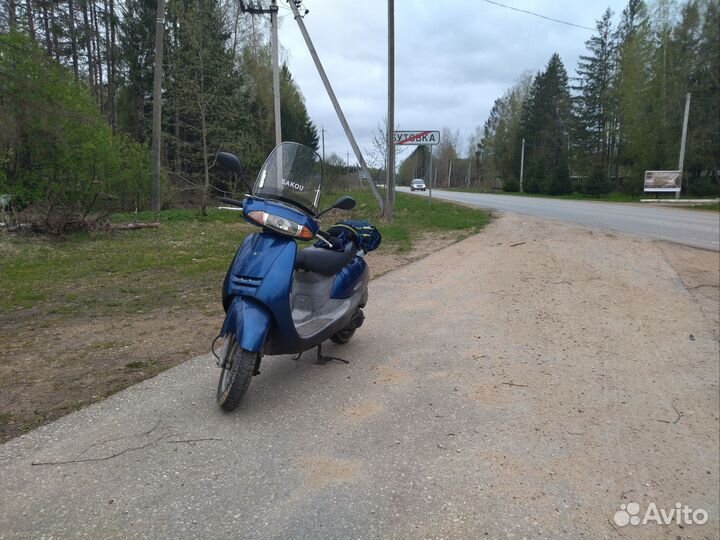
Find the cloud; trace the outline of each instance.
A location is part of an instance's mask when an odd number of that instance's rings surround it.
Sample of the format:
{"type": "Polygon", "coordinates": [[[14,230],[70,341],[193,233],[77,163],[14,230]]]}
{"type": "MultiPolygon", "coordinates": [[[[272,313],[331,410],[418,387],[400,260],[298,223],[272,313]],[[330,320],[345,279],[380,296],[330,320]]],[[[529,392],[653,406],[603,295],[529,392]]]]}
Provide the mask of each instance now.
{"type": "MultiPolygon", "coordinates": [[[[584,43],[593,33],[510,10],[480,0],[431,2],[419,0],[395,1],[396,45],[396,123],[405,129],[459,129],[461,136],[461,153],[465,152],[465,141],[485,120],[494,101],[527,70],[540,71],[554,52],[560,54],[570,75],[574,72],[578,56],[586,51],[584,43]]],[[[372,133],[387,112],[387,5],[385,0],[357,2],[334,0],[305,0],[304,4],[310,11],[304,21],[344,112],[361,148],[370,148],[372,133]]],[[[350,148],[297,26],[287,8],[282,8],[280,39],[291,70],[305,97],[310,116],[317,125],[326,128],[326,155],[335,152],[344,157],[350,148]]],[[[502,0],[505,4],[591,27],[601,16],[605,6],[574,0],[502,0]]],[[[625,0],[611,0],[607,2],[617,15],[624,8],[625,0]]]]}

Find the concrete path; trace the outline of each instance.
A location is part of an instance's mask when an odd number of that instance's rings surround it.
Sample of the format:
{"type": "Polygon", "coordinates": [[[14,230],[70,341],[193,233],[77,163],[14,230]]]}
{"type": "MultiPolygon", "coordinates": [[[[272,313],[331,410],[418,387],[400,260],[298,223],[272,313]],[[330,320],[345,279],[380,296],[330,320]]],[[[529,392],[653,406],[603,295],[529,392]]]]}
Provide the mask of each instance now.
{"type": "MultiPolygon", "coordinates": [[[[590,227],[609,230],[679,243],[701,248],[716,250],[720,249],[720,213],[674,208],[663,208],[622,203],[592,202],[493,194],[472,193],[438,190],[433,190],[433,197],[449,200],[480,207],[544,218],[549,218],[590,227]]],[[[428,196],[428,192],[412,192],[419,196],[428,196]]],[[[410,193],[409,188],[401,187],[397,190],[410,193]]]]}
{"type": "Polygon", "coordinates": [[[310,354],[295,363],[289,357],[267,358],[240,411],[224,415],[213,401],[218,372],[209,356],[199,357],[0,447],[0,539],[131,538],[164,539],[200,538],[289,539],[668,538],[716,538],[718,534],[718,346],[716,333],[656,243],[507,215],[484,232],[373,281],[366,323],[346,347],[328,346],[327,351],[351,362],[317,366],[310,354]],[[705,525],[616,525],[614,515],[630,501],[671,510],[676,501],[710,513],[705,525]]]}

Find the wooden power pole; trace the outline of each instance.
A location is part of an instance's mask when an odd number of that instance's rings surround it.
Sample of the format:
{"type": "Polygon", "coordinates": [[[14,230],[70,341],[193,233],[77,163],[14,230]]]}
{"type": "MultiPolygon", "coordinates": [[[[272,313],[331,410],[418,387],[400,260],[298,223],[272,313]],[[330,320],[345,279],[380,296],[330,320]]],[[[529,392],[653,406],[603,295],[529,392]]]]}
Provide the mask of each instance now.
{"type": "Polygon", "coordinates": [[[394,0],[388,0],[388,110],[387,115],[388,119],[388,123],[386,131],[387,139],[386,199],[383,218],[388,222],[392,222],[393,215],[394,195],[395,188],[394,183],[395,156],[394,133],[394,55],[394,0]]]}
{"type": "Polygon", "coordinates": [[[154,70],[153,118],[152,135],[152,155],[153,165],[152,169],[151,202],[152,209],[156,212],[160,212],[160,180],[161,158],[161,113],[163,62],[164,28],[165,0],[158,0],[157,3],[154,70]]]}

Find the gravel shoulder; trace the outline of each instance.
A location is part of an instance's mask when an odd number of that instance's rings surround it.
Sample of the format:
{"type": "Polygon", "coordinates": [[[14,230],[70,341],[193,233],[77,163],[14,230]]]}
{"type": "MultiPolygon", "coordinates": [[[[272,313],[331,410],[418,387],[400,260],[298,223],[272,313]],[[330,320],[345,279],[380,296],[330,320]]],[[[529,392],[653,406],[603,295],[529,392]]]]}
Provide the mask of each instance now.
{"type": "Polygon", "coordinates": [[[326,348],[351,363],[317,366],[309,353],[296,363],[288,357],[269,358],[251,385],[246,404],[234,414],[222,414],[213,402],[217,371],[209,355],[198,357],[93,405],[0,446],[0,539],[19,538],[386,538],[716,538],[720,532],[720,410],[718,348],[718,253],[507,214],[476,235],[371,281],[366,323],[347,346],[326,348]],[[678,502],[709,512],[706,525],[615,526],[612,515],[630,501],[670,509],[678,502]]]}

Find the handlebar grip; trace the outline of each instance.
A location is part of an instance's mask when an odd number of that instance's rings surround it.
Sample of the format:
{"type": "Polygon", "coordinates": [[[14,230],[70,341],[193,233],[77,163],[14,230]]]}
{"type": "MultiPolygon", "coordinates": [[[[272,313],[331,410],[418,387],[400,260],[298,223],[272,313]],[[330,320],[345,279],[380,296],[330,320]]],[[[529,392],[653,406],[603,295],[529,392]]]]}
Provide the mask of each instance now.
{"type": "Polygon", "coordinates": [[[220,201],[221,201],[228,204],[242,208],[243,206],[243,202],[239,200],[237,200],[230,198],[224,197],[220,197],[220,201]]]}

